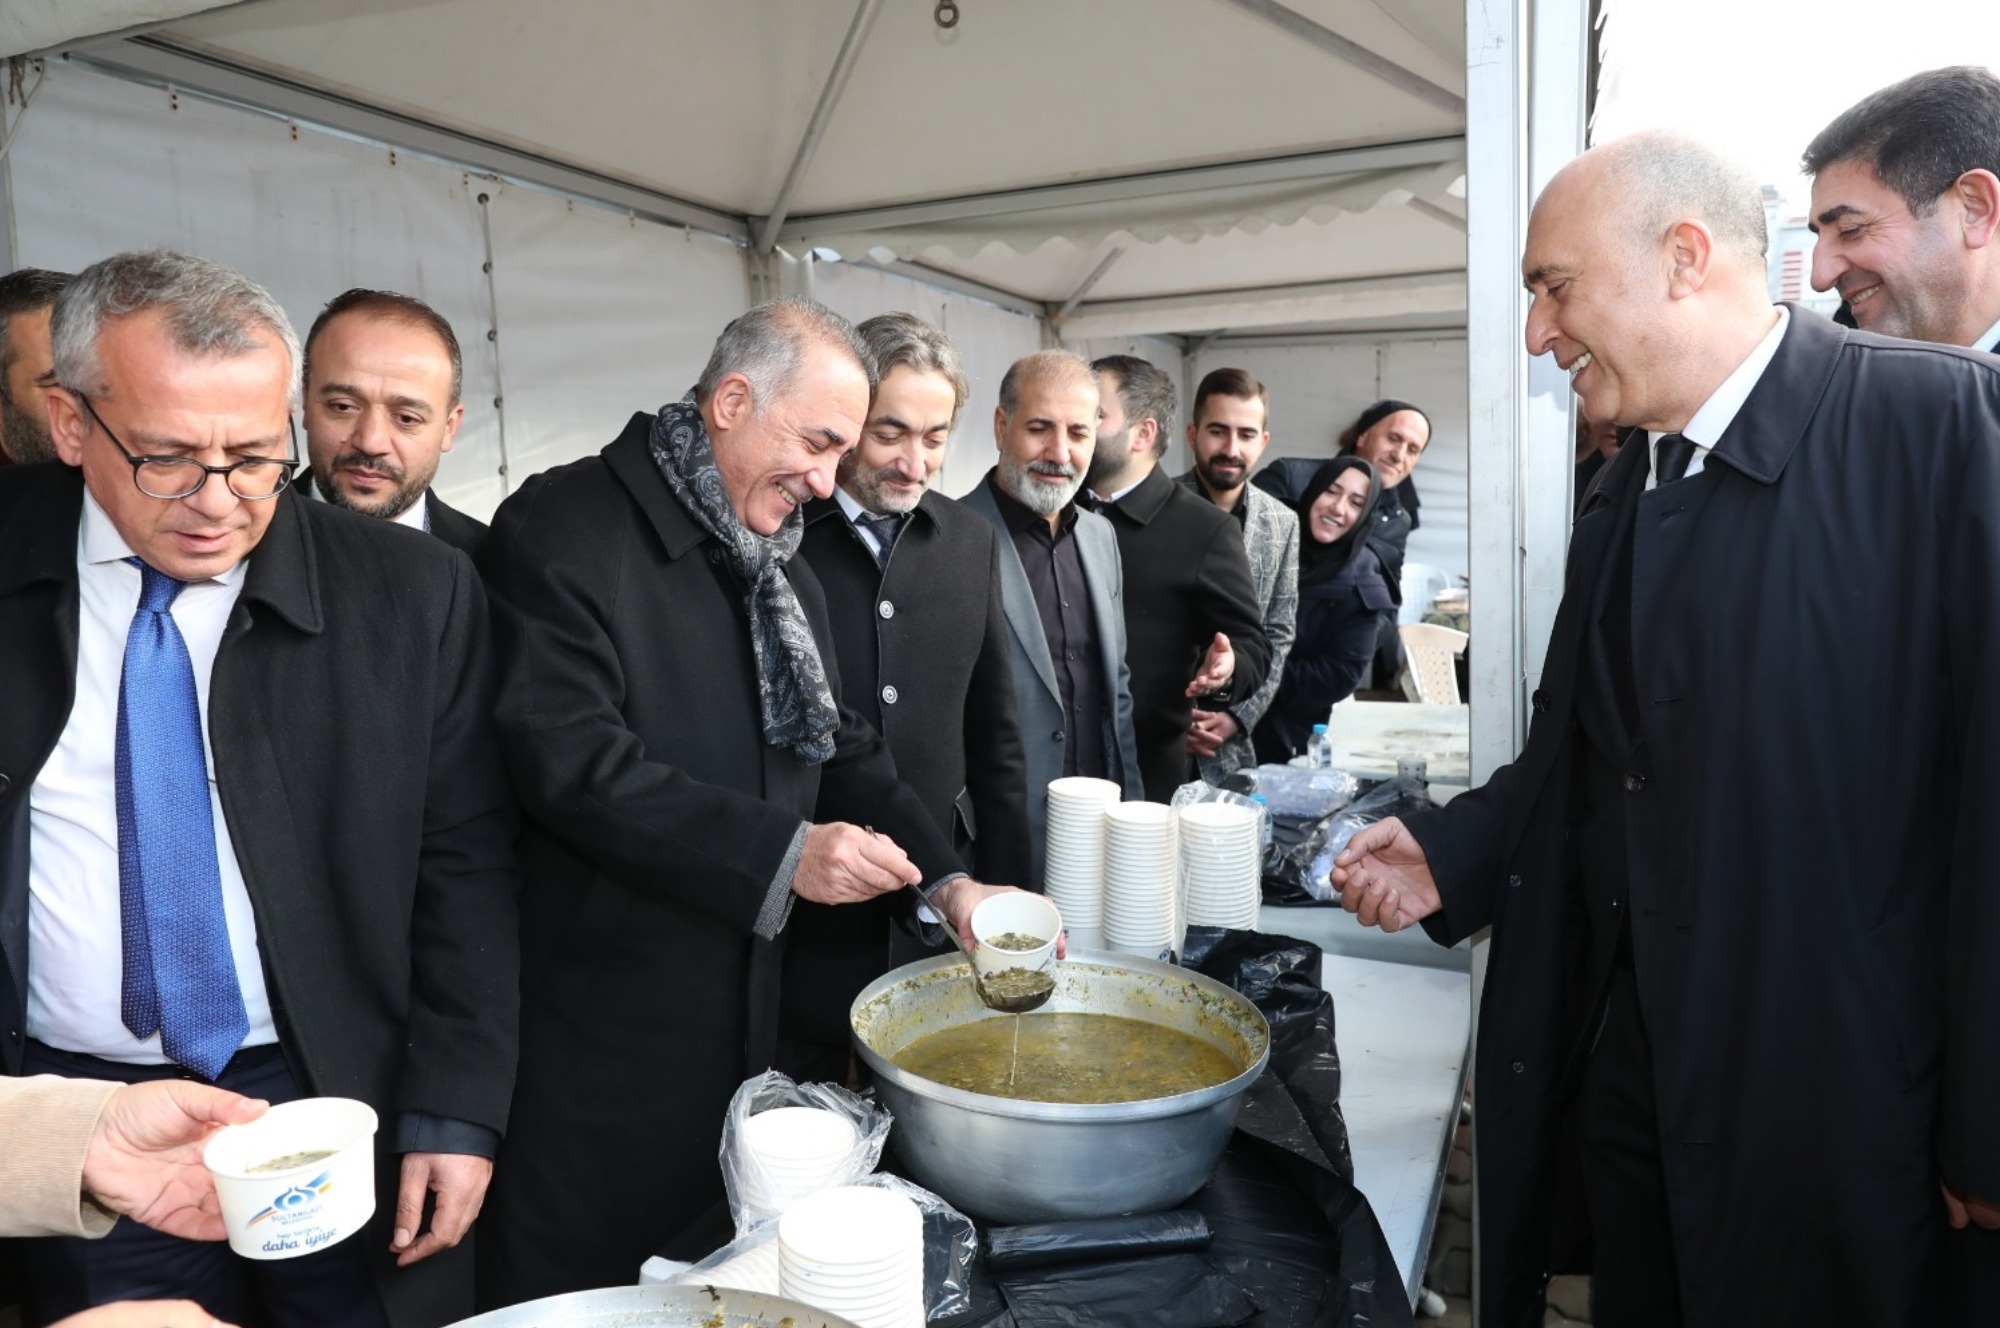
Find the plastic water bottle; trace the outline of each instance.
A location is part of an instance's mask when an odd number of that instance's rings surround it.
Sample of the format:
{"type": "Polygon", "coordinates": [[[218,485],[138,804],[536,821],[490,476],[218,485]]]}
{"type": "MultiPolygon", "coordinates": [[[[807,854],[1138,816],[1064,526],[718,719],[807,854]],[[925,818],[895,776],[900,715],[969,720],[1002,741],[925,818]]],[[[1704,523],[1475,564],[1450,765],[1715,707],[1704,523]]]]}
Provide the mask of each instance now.
{"type": "Polygon", "coordinates": [[[1310,767],[1316,769],[1327,769],[1333,767],[1333,747],[1327,724],[1314,724],[1307,748],[1308,763],[1310,767]]]}
{"type": "Polygon", "coordinates": [[[1273,834],[1269,798],[1264,793],[1251,793],[1248,800],[1257,807],[1259,822],[1260,853],[1269,853],[1273,834]]]}

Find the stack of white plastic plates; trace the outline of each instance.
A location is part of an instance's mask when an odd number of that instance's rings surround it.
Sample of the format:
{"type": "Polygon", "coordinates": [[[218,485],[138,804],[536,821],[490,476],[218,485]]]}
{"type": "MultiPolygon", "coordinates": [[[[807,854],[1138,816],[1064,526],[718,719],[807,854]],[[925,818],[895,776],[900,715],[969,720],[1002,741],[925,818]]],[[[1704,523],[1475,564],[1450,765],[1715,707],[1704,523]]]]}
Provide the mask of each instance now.
{"type": "Polygon", "coordinates": [[[1186,917],[1188,924],[1255,931],[1261,895],[1260,827],[1255,809],[1238,805],[1210,801],[1180,808],[1178,831],[1186,917]]]}
{"type": "Polygon", "coordinates": [[[1072,948],[1097,949],[1103,947],[1105,809],[1118,804],[1123,793],[1119,785],[1110,781],[1083,777],[1063,777],[1049,783],[1047,791],[1047,826],[1044,886],[1046,895],[1060,909],[1072,948]]]}
{"type": "Polygon", "coordinates": [[[780,1295],[779,1242],[772,1238],[697,1277],[709,1285],[772,1295],[780,1295]]]}
{"type": "Polygon", "coordinates": [[[792,1106],[775,1108],[747,1117],[743,1132],[745,1164],[740,1186],[740,1198],[752,1223],[781,1215],[798,1202],[826,1188],[847,1181],[858,1141],[853,1124],[842,1114],[821,1108],[792,1106]]]}
{"type": "Polygon", "coordinates": [[[1106,947],[1114,952],[1164,960],[1174,950],[1179,929],[1178,906],[1179,884],[1174,811],[1163,803],[1129,802],[1105,808],[1104,933],[1106,947]]]}
{"type": "Polygon", "coordinates": [[[914,1201],[883,1188],[848,1186],[827,1189],[795,1205],[779,1221],[779,1293],[849,1320],[861,1328],[922,1328],[925,1322],[922,1216],[914,1201]]]}

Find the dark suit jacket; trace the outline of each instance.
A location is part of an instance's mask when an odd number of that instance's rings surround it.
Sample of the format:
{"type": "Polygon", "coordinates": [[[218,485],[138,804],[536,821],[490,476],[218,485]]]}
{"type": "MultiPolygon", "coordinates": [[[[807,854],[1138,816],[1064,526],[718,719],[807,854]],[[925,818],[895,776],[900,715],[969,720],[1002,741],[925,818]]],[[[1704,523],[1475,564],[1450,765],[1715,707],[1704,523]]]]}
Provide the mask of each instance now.
{"type": "MultiPolygon", "coordinates": [[[[502,505],[478,557],[494,600],[503,678],[497,711],[509,768],[527,816],[523,834],[523,1065],[520,1092],[481,1234],[482,1301],[491,1303],[631,1278],[643,1260],[723,1196],[715,1156],[728,1098],[747,1073],[769,1066],[775,1048],[779,947],[753,936],[757,920],[803,821],[865,823],[892,836],[932,882],[959,868],[950,842],[899,780],[882,737],[844,705],[835,756],[819,766],[765,743],[743,586],[658,473],[647,442],[654,417],[639,413],[601,454],[534,476],[502,505]]],[[[786,568],[836,690],[840,676],[823,595],[810,567],[795,557],[786,568]]]]}
{"type": "MultiPolygon", "coordinates": [[[[513,824],[491,723],[493,682],[485,595],[465,556],[417,533],[284,493],[254,554],[213,665],[209,733],[226,819],[256,914],[262,957],[282,1041],[308,1093],[359,1097],[383,1114],[376,1220],[363,1235],[398,1327],[459,1319],[469,1302],[470,1250],[454,1251],[398,1272],[384,1256],[393,1210],[395,1115],[414,1111],[505,1130],[516,1055],[517,941],[513,824]]],[[[28,792],[59,736],[72,704],[79,607],[75,550],[84,484],[77,470],[53,464],[0,473],[0,771],[0,1049],[9,1072],[19,1072],[27,975],[28,792]]]]}
{"type": "MultiPolygon", "coordinates": [[[[487,525],[447,505],[432,488],[426,491],[428,532],[451,546],[472,556],[488,530],[487,525]]],[[[316,479],[312,471],[308,468],[301,472],[293,486],[306,495],[313,495],[316,479]]]]}
{"type": "Polygon", "coordinates": [[[1631,669],[1647,771],[1624,785],[1629,883],[1625,909],[1651,1057],[1662,1169],[1688,1323],[1941,1323],[1990,1317],[1994,1293],[1962,1300],[1945,1270],[1961,1252],[1990,1279],[2000,1270],[2000,1234],[1947,1231],[1938,1181],[1965,1195],[2000,1195],[2000,1135],[1991,1126],[2000,1087],[2000,915],[1993,886],[2000,794],[2000,608],[2000,366],[1984,354],[1850,332],[1795,309],[1775,357],[1696,475],[1647,491],[1644,437],[1609,462],[1574,526],[1566,577],[1524,751],[1480,788],[1410,821],[1444,902],[1424,926],[1445,943],[1493,927],[1476,1054],[1481,1121],[1482,1322],[1538,1322],[1548,1269],[1566,1269],[1554,1232],[1578,1216],[1559,1180],[1569,1168],[1576,964],[1566,950],[1576,924],[1578,732],[1593,701],[1593,650],[1622,524],[1631,530],[1631,669]]]}
{"type": "Polygon", "coordinates": [[[1235,671],[1227,694],[1246,697],[1258,690],[1269,668],[1270,650],[1240,528],[1229,515],[1183,488],[1157,467],[1128,494],[1100,509],[1117,534],[1125,582],[1125,610],[1135,734],[1146,797],[1165,803],[1177,787],[1194,776],[1185,740],[1194,706],[1184,693],[1215,633],[1226,633],[1236,654],[1235,671]]]}
{"type": "MultiPolygon", "coordinates": [[[[962,499],[964,508],[987,522],[995,532],[1000,567],[1002,607],[1009,625],[1010,663],[1026,758],[1026,779],[1033,888],[1041,887],[1045,854],[1047,785],[1063,774],[1064,734],[1071,721],[1063,711],[1058,681],[1034,592],[1014,540],[992,492],[996,473],[992,471],[962,499]]],[[[1116,538],[1106,521],[1092,512],[1079,510],[1072,533],[1090,597],[1106,694],[1102,739],[1107,765],[1106,778],[1121,785],[1127,800],[1142,797],[1133,731],[1123,605],[1123,578],[1116,538]]]]}
{"type": "MultiPolygon", "coordinates": [[[[916,793],[939,831],[952,839],[963,867],[982,881],[1038,887],[1031,879],[1024,755],[1008,659],[1009,637],[1001,602],[995,534],[984,520],[934,491],[926,495],[903,529],[885,570],[833,498],[808,503],[801,551],[824,590],[846,701],[885,737],[901,779],[916,793]]],[[[800,901],[787,930],[783,1014],[785,1034],[847,1052],[849,1006],[862,987],[895,965],[921,956],[926,949],[916,937],[889,924],[899,900],[885,898],[858,905],[835,907],[800,901]]]]}

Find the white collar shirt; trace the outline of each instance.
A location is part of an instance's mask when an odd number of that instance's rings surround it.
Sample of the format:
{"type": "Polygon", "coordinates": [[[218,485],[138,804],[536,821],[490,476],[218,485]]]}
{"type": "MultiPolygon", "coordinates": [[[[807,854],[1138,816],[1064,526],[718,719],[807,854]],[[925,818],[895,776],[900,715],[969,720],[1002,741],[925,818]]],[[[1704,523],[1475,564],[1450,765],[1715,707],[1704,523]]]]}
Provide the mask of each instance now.
{"type": "MultiPolygon", "coordinates": [[[[159,1035],[136,1039],[121,1021],[122,943],[115,763],[118,702],[127,635],[140,599],[142,579],[129,547],[96,500],[86,490],[78,537],[78,627],[75,692],[67,722],[29,792],[28,1036],[58,1049],[130,1064],[165,1064],[159,1035]]],[[[215,656],[248,569],[245,562],[216,577],[187,584],[169,609],[190,655],[199,708],[226,925],[249,1024],[245,1047],[277,1041],[259,953],[256,921],[220,801],[209,737],[210,678],[215,656]]]]}
{"type": "Polygon", "coordinates": [[[2000,341],[2000,320],[1996,322],[1970,344],[1972,348],[1984,351],[1992,351],[2000,341]]]}
{"type": "MultiPolygon", "coordinates": [[[[1789,325],[1790,310],[1777,305],[1775,323],[1762,340],[1691,417],[1680,433],[1696,446],[1683,478],[1695,476],[1704,468],[1706,458],[1738,414],[1773,359],[1789,325]]],[[[1648,431],[1649,465],[1647,490],[1658,486],[1658,443],[1665,433],[1648,431]]]]}

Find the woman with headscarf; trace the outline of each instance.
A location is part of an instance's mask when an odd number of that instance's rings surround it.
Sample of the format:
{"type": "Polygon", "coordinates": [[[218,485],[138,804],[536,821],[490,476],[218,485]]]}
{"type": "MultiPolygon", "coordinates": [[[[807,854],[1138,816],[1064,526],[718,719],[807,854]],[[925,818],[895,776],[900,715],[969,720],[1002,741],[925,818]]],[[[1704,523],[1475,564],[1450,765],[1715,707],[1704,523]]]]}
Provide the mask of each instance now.
{"type": "Polygon", "coordinates": [[[1260,762],[1280,763],[1305,750],[1313,725],[1326,722],[1333,704],[1350,696],[1365,674],[1375,650],[1379,615],[1395,606],[1369,538],[1382,484],[1372,464],[1352,454],[1333,458],[1318,469],[1296,505],[1301,531],[1296,635],[1277,694],[1252,735],[1260,762]]]}
{"type": "Polygon", "coordinates": [[[1431,421],[1419,407],[1399,399],[1383,399],[1372,404],[1339,436],[1337,454],[1359,456],[1375,467],[1383,490],[1371,524],[1368,541],[1378,557],[1393,603],[1379,623],[1374,674],[1375,687],[1395,688],[1403,659],[1395,608],[1401,604],[1401,578],[1409,534],[1420,525],[1420,499],[1410,473],[1431,439],[1431,421]]]}

